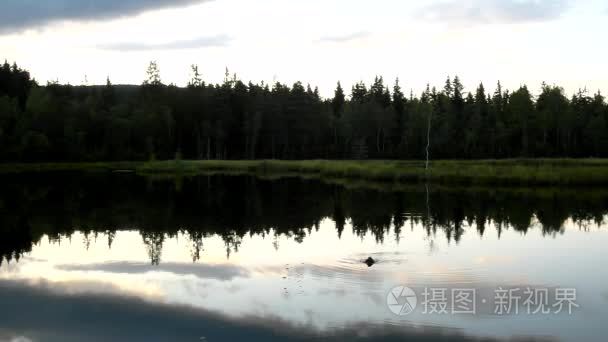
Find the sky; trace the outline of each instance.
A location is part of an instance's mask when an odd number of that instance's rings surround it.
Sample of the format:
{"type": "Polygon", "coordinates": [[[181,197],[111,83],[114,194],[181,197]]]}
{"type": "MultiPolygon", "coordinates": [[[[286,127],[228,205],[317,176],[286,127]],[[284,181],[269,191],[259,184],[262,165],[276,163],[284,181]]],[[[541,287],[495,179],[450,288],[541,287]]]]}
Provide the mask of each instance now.
{"type": "Polygon", "coordinates": [[[322,96],[331,97],[338,80],[349,90],[352,84],[361,80],[370,83],[376,75],[382,75],[390,85],[398,77],[407,94],[412,89],[417,95],[428,83],[441,87],[448,76],[459,75],[467,91],[473,91],[481,81],[490,92],[499,80],[511,90],[525,83],[537,94],[542,82],[563,86],[569,94],[585,86],[591,91],[608,92],[608,43],[608,3],[603,0],[311,0],[304,1],[288,0],[1,0],[0,5],[0,58],[15,61],[30,72],[42,85],[50,80],[73,84],[105,84],[106,76],[115,84],[142,84],[148,63],[152,60],[158,61],[163,82],[186,85],[190,76],[190,65],[197,64],[206,82],[222,82],[226,68],[243,81],[292,83],[298,80],[319,87],[322,96]]]}

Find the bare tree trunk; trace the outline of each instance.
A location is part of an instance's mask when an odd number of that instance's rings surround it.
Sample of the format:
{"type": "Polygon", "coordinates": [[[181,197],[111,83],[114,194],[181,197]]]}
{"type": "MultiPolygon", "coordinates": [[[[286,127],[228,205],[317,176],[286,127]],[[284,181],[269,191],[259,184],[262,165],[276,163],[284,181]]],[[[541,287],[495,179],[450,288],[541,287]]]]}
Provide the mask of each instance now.
{"type": "Polygon", "coordinates": [[[250,155],[249,147],[250,143],[248,135],[247,134],[245,141],[245,148],[244,155],[245,159],[249,157],[250,155]]]}
{"type": "Polygon", "coordinates": [[[250,147],[250,157],[252,160],[256,160],[255,159],[256,150],[259,138],[259,130],[256,130],[251,140],[250,147]]]}
{"type": "Polygon", "coordinates": [[[428,118],[427,133],[427,137],[426,156],[426,160],[425,169],[428,170],[429,168],[430,147],[430,143],[431,123],[431,115],[433,115],[429,113],[428,118]]]}
{"type": "Polygon", "coordinates": [[[337,127],[334,126],[334,144],[336,147],[337,149],[338,144],[337,131],[337,127]]]}
{"type": "Polygon", "coordinates": [[[197,128],[196,133],[196,158],[198,159],[202,159],[202,155],[201,146],[202,145],[201,140],[200,132],[197,128]]]}
{"type": "Polygon", "coordinates": [[[429,188],[428,183],[425,184],[426,194],[426,198],[427,216],[426,218],[427,222],[427,229],[429,232],[431,227],[430,222],[430,209],[429,192],[429,188]]]}
{"type": "Polygon", "coordinates": [[[386,140],[386,136],[383,136],[382,143],[382,151],[384,154],[385,150],[386,140]]]}
{"type": "Polygon", "coordinates": [[[275,159],[275,137],[273,134],[272,139],[272,159],[275,159]]]}

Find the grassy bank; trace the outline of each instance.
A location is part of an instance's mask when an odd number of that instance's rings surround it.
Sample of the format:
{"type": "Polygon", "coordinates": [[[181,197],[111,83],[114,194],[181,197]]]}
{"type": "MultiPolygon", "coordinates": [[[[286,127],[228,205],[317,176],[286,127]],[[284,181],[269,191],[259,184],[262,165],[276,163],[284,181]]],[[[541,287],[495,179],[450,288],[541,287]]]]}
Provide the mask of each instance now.
{"type": "Polygon", "coordinates": [[[498,185],[608,185],[608,159],[532,159],[516,160],[444,161],[432,161],[430,170],[426,171],[422,161],[327,161],[323,160],[293,161],[266,160],[260,161],[173,161],[73,163],[19,164],[0,164],[0,173],[40,172],[45,171],[111,171],[115,172],[132,171],[144,175],[193,175],[215,173],[246,174],[262,175],[268,177],[297,176],[306,176],[324,179],[343,180],[362,180],[403,183],[428,181],[438,183],[498,185]]]}

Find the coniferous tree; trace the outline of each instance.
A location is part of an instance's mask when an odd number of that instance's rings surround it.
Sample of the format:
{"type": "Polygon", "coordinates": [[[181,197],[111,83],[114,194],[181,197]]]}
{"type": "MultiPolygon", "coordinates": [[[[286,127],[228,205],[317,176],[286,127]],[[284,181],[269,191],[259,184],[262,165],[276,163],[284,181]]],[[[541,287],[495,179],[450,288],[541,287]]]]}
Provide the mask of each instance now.
{"type": "Polygon", "coordinates": [[[517,153],[521,156],[526,157],[533,157],[534,153],[533,144],[538,133],[535,129],[537,123],[532,96],[526,86],[522,86],[510,96],[510,100],[506,109],[507,112],[517,120],[513,127],[517,127],[518,131],[513,136],[513,142],[514,146],[519,146],[517,153]]]}
{"type": "Polygon", "coordinates": [[[25,71],[13,63],[4,62],[0,67],[0,160],[5,161],[49,161],[170,159],[180,155],[190,159],[225,159],[282,158],[294,159],[347,158],[426,159],[427,145],[430,158],[440,158],[607,157],[608,153],[608,107],[601,93],[591,95],[584,89],[567,99],[563,88],[544,84],[536,99],[525,85],[512,94],[499,84],[490,96],[482,83],[472,92],[466,92],[458,77],[448,78],[440,90],[430,86],[418,96],[405,97],[398,79],[390,91],[381,76],[376,76],[369,89],[363,81],[353,85],[351,97],[347,99],[339,82],[332,99],[322,99],[316,87],[296,82],[293,86],[244,83],[228,71],[222,84],[205,84],[195,65],[191,67],[193,77],[186,88],[162,85],[158,64],[151,62],[142,86],[114,86],[108,78],[104,86],[73,86],[50,82],[45,86],[38,86],[25,71]]]}
{"type": "Polygon", "coordinates": [[[338,131],[339,127],[342,122],[342,117],[344,110],[346,99],[343,89],[340,82],[338,82],[331,104],[332,104],[332,123],[334,139],[333,141],[334,147],[336,153],[339,145],[338,136],[338,131]]]}
{"type": "Polygon", "coordinates": [[[197,88],[202,86],[203,84],[201,76],[199,72],[198,65],[193,64],[192,66],[191,64],[191,78],[188,84],[189,87],[192,87],[197,88]]]}
{"type": "Polygon", "coordinates": [[[401,89],[399,82],[399,78],[396,78],[392,98],[394,113],[394,118],[393,131],[391,134],[392,138],[392,145],[399,155],[403,156],[403,152],[407,147],[407,139],[404,135],[406,131],[406,124],[409,119],[406,112],[407,99],[405,97],[401,89]]]}
{"type": "Polygon", "coordinates": [[[146,78],[144,81],[144,85],[154,86],[158,86],[162,85],[160,74],[160,70],[156,61],[151,61],[146,71],[146,78]]]}

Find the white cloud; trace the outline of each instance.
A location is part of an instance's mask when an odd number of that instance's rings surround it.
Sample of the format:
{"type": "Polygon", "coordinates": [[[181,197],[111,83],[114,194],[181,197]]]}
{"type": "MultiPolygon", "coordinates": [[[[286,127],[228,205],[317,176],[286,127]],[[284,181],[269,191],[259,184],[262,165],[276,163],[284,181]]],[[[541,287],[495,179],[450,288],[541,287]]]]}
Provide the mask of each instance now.
{"type": "Polygon", "coordinates": [[[418,18],[437,22],[465,24],[519,23],[545,21],[559,18],[563,13],[569,9],[569,3],[565,0],[449,0],[431,4],[422,8],[417,14],[418,18]]]}
{"type": "Polygon", "coordinates": [[[340,35],[326,36],[320,38],[319,40],[320,42],[333,43],[341,43],[348,42],[365,38],[369,36],[370,34],[369,32],[361,31],[357,32],[340,35]]]}
{"type": "Polygon", "coordinates": [[[468,89],[473,89],[481,81],[490,87],[500,80],[505,87],[514,88],[525,82],[534,90],[544,81],[562,85],[570,92],[582,87],[606,90],[608,71],[604,66],[608,48],[595,42],[608,27],[604,15],[605,3],[597,0],[575,1],[523,0],[430,0],[422,3],[412,0],[379,0],[375,1],[327,0],[288,1],[282,0],[221,0],[203,1],[200,5],[154,11],[149,6],[144,14],[109,20],[61,22],[43,29],[0,36],[1,56],[30,70],[40,83],[50,80],[80,84],[86,75],[90,84],[103,84],[109,74],[113,83],[141,84],[149,60],[158,60],[164,82],[185,85],[189,77],[189,65],[198,64],[207,82],[222,82],[226,66],[244,81],[278,81],[290,84],[298,80],[318,87],[324,96],[331,96],[338,80],[346,89],[359,80],[372,81],[375,75],[383,75],[386,80],[400,78],[406,91],[411,87],[417,94],[429,83],[440,86],[448,75],[459,74],[468,89]]]}
{"type": "Polygon", "coordinates": [[[97,45],[97,47],[103,50],[113,50],[125,52],[132,51],[168,50],[193,49],[211,47],[219,47],[226,46],[231,41],[231,37],[224,35],[217,35],[215,36],[201,37],[192,39],[182,40],[178,40],[162,43],[155,43],[153,44],[137,42],[123,42],[104,44],[97,45]]]}

